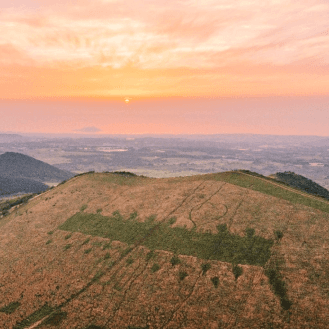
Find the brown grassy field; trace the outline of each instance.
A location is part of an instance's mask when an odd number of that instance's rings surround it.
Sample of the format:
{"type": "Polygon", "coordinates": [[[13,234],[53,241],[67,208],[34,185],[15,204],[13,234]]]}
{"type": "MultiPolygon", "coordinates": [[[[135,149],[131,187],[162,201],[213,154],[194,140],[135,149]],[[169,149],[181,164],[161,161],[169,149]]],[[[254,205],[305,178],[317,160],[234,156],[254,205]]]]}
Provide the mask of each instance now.
{"type": "MultiPolygon", "coordinates": [[[[314,200],[308,201],[307,196],[299,197],[291,191],[281,191],[279,186],[272,187],[252,177],[233,172],[226,173],[163,179],[91,173],[74,178],[12,209],[0,222],[0,328],[77,328],[81,329],[144,328],[327,328],[329,319],[329,258],[329,215],[323,205],[314,200]],[[223,242],[227,238],[250,247],[250,241],[264,241],[264,247],[271,246],[269,256],[263,265],[251,265],[249,261],[238,263],[233,252],[218,257],[196,257],[189,248],[172,247],[171,241],[166,241],[165,233],[181,234],[180,239],[190,239],[191,246],[199,239],[204,239],[206,248],[222,227],[227,230],[220,237],[223,242]],[[132,227],[141,232],[133,242],[129,243],[129,237],[118,240],[112,237],[122,236],[123,227],[132,227]],[[247,229],[253,229],[253,237],[248,240],[247,229]],[[122,230],[111,226],[115,221],[121,225],[122,230]],[[152,241],[156,233],[164,240],[152,241]],[[309,202],[316,202],[314,207],[307,206],[309,202]]],[[[231,243],[220,248],[233,248],[231,243]]]]}

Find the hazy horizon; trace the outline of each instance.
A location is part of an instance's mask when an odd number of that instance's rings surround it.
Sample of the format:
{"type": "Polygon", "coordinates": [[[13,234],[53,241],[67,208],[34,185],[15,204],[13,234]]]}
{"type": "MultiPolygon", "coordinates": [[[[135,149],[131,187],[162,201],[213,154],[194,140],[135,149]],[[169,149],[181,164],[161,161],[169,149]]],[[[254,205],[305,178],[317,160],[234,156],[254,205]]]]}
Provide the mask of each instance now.
{"type": "Polygon", "coordinates": [[[127,104],[122,100],[43,100],[0,100],[0,109],[2,116],[0,124],[0,131],[13,131],[25,133],[81,133],[87,128],[92,128],[90,133],[109,134],[107,135],[120,134],[128,135],[137,134],[238,134],[305,135],[329,136],[329,97],[251,97],[249,98],[226,98],[220,99],[190,98],[143,100],[132,100],[127,104]]]}
{"type": "Polygon", "coordinates": [[[329,136],[329,37],[328,22],[329,4],[319,0],[285,1],[281,0],[253,1],[204,0],[160,1],[105,0],[51,1],[14,0],[0,5],[0,131],[14,131],[40,133],[65,133],[84,132],[110,134],[225,134],[243,133],[285,135],[310,135],[329,136]]]}

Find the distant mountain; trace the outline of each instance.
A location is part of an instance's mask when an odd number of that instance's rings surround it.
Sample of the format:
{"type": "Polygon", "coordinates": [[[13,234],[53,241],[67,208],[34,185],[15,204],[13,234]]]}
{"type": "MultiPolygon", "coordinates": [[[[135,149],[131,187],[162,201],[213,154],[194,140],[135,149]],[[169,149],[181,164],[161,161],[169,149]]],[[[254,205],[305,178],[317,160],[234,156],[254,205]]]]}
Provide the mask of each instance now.
{"type": "Polygon", "coordinates": [[[320,196],[324,198],[329,200],[329,191],[323,187],[311,180],[301,175],[299,175],[293,172],[288,171],[281,173],[279,172],[275,174],[268,176],[282,182],[316,196],[320,196]]]}
{"type": "Polygon", "coordinates": [[[20,193],[38,193],[47,190],[48,186],[40,182],[33,180],[25,178],[11,178],[1,177],[0,175],[0,197],[6,195],[10,195],[20,193]]]}
{"type": "Polygon", "coordinates": [[[75,175],[70,172],[61,170],[53,166],[41,161],[35,159],[29,156],[19,153],[9,152],[0,155],[0,176],[8,178],[26,178],[34,180],[40,182],[60,182],[69,179],[75,175]]]}

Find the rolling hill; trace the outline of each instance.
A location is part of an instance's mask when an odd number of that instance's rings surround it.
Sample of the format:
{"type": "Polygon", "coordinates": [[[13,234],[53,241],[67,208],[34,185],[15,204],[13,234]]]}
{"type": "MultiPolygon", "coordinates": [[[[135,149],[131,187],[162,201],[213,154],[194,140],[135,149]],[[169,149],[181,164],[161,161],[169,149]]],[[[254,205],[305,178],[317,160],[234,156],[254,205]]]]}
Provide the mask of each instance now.
{"type": "Polygon", "coordinates": [[[65,171],[59,169],[53,166],[41,161],[20,153],[11,152],[7,152],[0,155],[0,176],[8,178],[25,178],[34,180],[40,182],[60,182],[68,179],[74,176],[72,173],[65,171]]]}
{"type": "Polygon", "coordinates": [[[13,329],[77,328],[81,329],[140,328],[328,328],[329,288],[327,281],[329,274],[329,202],[271,180],[236,171],[223,173],[164,179],[157,179],[117,173],[89,173],[77,176],[11,209],[10,214],[0,219],[0,328],[13,329]]]}

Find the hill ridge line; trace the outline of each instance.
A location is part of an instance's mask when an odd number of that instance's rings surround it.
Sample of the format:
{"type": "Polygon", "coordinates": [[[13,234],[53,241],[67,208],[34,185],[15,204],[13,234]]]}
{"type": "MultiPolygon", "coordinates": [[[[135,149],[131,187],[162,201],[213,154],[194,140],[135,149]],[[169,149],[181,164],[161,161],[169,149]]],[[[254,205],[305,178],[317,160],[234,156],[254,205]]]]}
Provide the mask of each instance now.
{"type": "Polygon", "coordinates": [[[263,181],[267,182],[271,184],[295,193],[300,195],[305,196],[309,198],[316,199],[314,200],[322,202],[326,204],[329,204],[329,201],[326,201],[319,197],[317,197],[301,191],[292,187],[288,187],[284,186],[281,184],[273,182],[264,178],[248,174],[238,170],[237,172],[246,176],[252,177],[253,178],[257,178],[263,181]]]}

